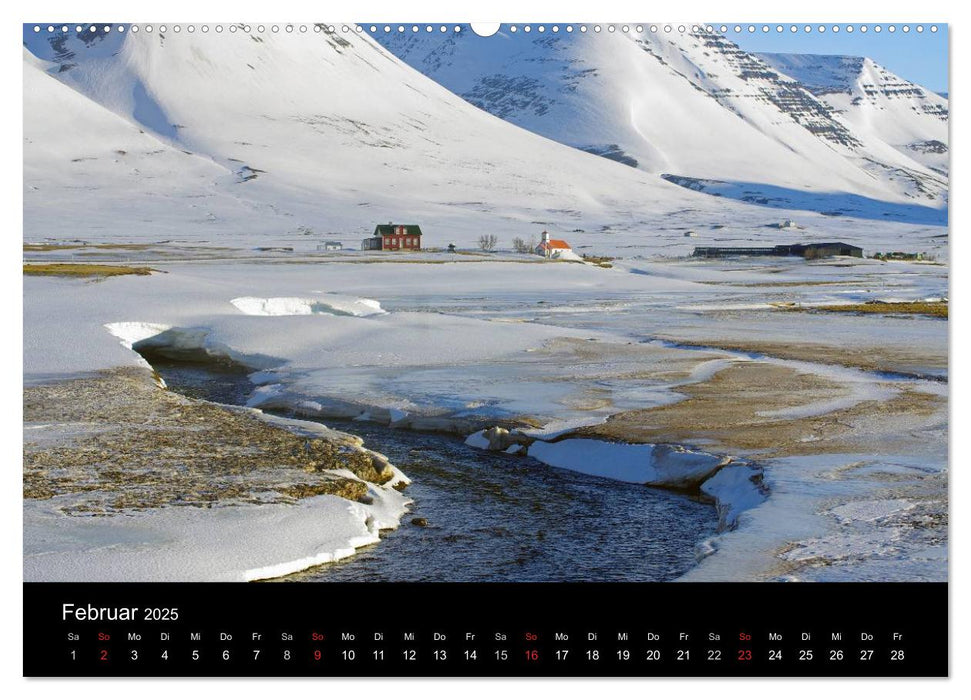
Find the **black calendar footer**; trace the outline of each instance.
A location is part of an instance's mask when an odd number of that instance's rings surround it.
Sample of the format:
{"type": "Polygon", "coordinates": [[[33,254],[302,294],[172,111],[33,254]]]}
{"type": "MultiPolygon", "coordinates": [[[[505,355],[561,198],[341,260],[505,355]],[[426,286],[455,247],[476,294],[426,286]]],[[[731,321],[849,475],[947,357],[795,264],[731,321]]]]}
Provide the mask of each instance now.
{"type": "Polygon", "coordinates": [[[947,583],[754,583],[750,584],[608,583],[457,584],[372,583],[197,584],[24,583],[24,676],[308,676],[335,677],[428,676],[947,676],[947,583]]]}

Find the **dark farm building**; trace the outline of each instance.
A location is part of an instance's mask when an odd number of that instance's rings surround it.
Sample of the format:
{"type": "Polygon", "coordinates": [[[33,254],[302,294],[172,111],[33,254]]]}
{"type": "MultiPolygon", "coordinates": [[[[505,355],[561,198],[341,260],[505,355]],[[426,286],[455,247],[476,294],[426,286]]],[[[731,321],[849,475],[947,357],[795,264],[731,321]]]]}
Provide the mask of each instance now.
{"type": "Polygon", "coordinates": [[[390,223],[376,226],[373,236],[362,241],[362,250],[421,250],[421,228],[417,225],[403,225],[390,223]]]}
{"type": "Polygon", "coordinates": [[[693,253],[693,257],[703,257],[707,258],[716,257],[752,256],[800,256],[809,259],[836,256],[842,256],[863,257],[863,248],[840,242],[781,245],[770,247],[696,247],[693,253]]]}

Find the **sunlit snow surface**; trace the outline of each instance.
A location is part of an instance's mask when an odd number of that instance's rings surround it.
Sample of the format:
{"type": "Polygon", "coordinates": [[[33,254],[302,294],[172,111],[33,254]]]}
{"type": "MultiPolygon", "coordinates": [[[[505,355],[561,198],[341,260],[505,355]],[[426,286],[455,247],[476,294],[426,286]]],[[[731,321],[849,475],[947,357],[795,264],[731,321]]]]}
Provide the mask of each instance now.
{"type": "Polygon", "coordinates": [[[397,526],[408,500],[392,488],[371,486],[368,493],[376,500],[371,506],[355,503],[333,496],[315,496],[291,505],[238,505],[208,509],[188,507],[171,507],[113,517],[66,518],[57,508],[70,500],[70,496],[25,503],[24,580],[105,581],[245,581],[273,578],[352,556],[357,548],[379,542],[379,529],[397,526]]]}
{"type": "MultiPolygon", "coordinates": [[[[732,363],[752,361],[744,352],[715,360],[703,350],[662,344],[656,337],[707,332],[706,340],[757,336],[797,342],[826,339],[904,349],[920,343],[927,365],[900,368],[931,379],[909,379],[831,365],[760,358],[843,383],[847,389],[844,407],[907,390],[946,396],[946,385],[932,379],[945,373],[947,323],[934,319],[779,313],[764,303],[780,294],[809,303],[832,298],[825,285],[758,289],[740,286],[764,279],[844,281],[875,273],[864,285],[897,289],[906,297],[940,297],[946,292],[946,268],[915,264],[814,265],[797,260],[779,262],[775,272],[732,261],[710,264],[639,261],[610,269],[556,263],[527,266],[517,262],[433,264],[276,264],[202,263],[165,265],[167,274],[111,279],[101,283],[31,278],[25,280],[25,381],[34,382],[143,361],[130,347],[143,343],[206,349],[256,368],[251,404],[294,409],[310,416],[370,419],[407,427],[462,425],[463,418],[536,417],[547,425],[532,433],[552,440],[565,426],[595,423],[620,410],[678,402],[680,385],[705,379],[732,363]],[[327,299],[326,290],[338,290],[349,299],[372,299],[389,313],[358,317],[338,314],[252,315],[241,313],[232,299],[327,299]],[[691,371],[675,380],[635,379],[654,362],[659,369],[677,362],[691,371]],[[734,300],[743,300],[743,311],[733,310],[734,300]]],[[[776,550],[787,542],[805,542],[784,555],[794,563],[829,552],[841,529],[857,540],[857,558],[840,557],[846,578],[861,576],[859,567],[872,561],[861,544],[888,533],[859,533],[847,517],[868,525],[884,499],[882,482],[820,480],[818,474],[838,469],[843,460],[823,456],[770,461],[764,464],[768,498],[754,490],[748,467],[728,467],[702,487],[719,502],[720,518],[739,525],[707,545],[715,549],[688,578],[745,579],[764,577],[778,562],[776,550]]],[[[533,448],[542,462],[614,478],[650,482],[657,471],[652,462],[606,455],[599,449],[587,459],[561,442],[533,448]]],[[[913,444],[922,470],[938,472],[946,466],[946,441],[913,444]]],[[[899,557],[908,543],[901,530],[892,548],[881,545],[872,552],[897,552],[897,568],[878,569],[877,577],[908,578],[909,565],[899,557]]],[[[942,578],[945,556],[941,550],[919,575],[942,578]]],[[[788,413],[812,416],[833,408],[811,402],[788,413]]],[[[856,455],[846,461],[873,460],[875,465],[914,458],[856,455]]],[[[33,505],[27,511],[29,531],[44,510],[33,505]]],[[[36,526],[55,533],[49,519],[39,519],[36,526]]],[[[170,522],[180,533],[189,524],[170,522]]],[[[93,544],[105,533],[92,531],[93,544]]],[[[198,575],[215,574],[204,566],[198,575]]]]}
{"type": "Polygon", "coordinates": [[[482,38],[469,31],[458,34],[379,32],[375,38],[402,60],[488,112],[554,140],[650,172],[666,174],[692,188],[705,179],[724,181],[720,190],[724,196],[778,208],[881,210],[872,200],[939,207],[947,194],[948,100],[908,81],[864,58],[750,54],[740,49],[728,36],[698,28],[688,32],[585,32],[528,35],[504,25],[494,37],[482,38]],[[856,198],[839,197],[836,192],[851,192],[856,198]]]}

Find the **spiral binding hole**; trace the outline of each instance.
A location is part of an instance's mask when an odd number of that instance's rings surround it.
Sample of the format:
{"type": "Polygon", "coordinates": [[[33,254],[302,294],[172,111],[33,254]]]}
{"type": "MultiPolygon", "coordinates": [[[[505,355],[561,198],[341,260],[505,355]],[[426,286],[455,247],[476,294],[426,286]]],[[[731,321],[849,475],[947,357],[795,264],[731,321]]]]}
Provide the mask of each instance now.
{"type": "MultiPolygon", "coordinates": [[[[691,25],[690,29],[684,25],[613,25],[527,25],[508,25],[508,32],[513,33],[551,32],[558,33],[562,30],[568,33],[576,31],[587,33],[589,29],[598,34],[605,28],[608,33],[616,33],[618,29],[625,34],[642,33],[648,30],[652,33],[693,32],[747,33],[751,34],[776,32],[833,34],[858,32],[862,34],[887,32],[893,34],[899,31],[905,34],[939,33],[939,25],[821,25],[735,25],[731,26],[691,25]]],[[[183,25],[134,25],[118,25],[74,25],[73,30],[77,33],[107,33],[140,32],[165,34],[182,32],[183,25]]],[[[418,33],[423,30],[421,25],[386,25],[382,27],[353,25],[354,32],[360,33],[365,31],[391,33],[418,33]]],[[[68,33],[73,29],[70,25],[38,25],[30,27],[34,33],[68,33]]],[[[268,31],[280,34],[281,28],[290,35],[297,29],[302,33],[306,33],[307,25],[269,25],[268,31]]],[[[240,29],[246,33],[265,33],[268,29],[264,24],[256,27],[241,25],[227,25],[230,32],[235,33],[240,29]]],[[[461,33],[464,28],[460,25],[437,25],[439,33],[461,33]]],[[[334,25],[314,25],[314,31],[336,33],[337,29],[334,25]]],[[[185,32],[195,33],[197,25],[184,25],[185,32]]],[[[424,31],[429,34],[436,30],[436,25],[424,25],[424,31]]],[[[224,25],[212,25],[213,32],[223,33],[224,25]]],[[[210,25],[199,25],[198,29],[203,33],[210,32],[210,25]]],[[[347,25],[342,25],[339,30],[347,34],[351,28],[347,25]]]]}

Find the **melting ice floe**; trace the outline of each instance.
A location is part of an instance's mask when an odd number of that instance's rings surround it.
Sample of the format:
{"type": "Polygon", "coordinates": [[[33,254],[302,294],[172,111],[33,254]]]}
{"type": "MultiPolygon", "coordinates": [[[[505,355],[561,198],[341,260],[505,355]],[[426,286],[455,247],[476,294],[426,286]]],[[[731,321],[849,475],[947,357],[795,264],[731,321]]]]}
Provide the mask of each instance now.
{"type": "Polygon", "coordinates": [[[238,297],[231,300],[231,304],[244,314],[262,316],[289,316],[322,314],[354,316],[361,317],[387,313],[381,307],[380,302],[371,299],[336,295],[329,295],[325,298],[277,297],[238,297]]]}
{"type": "MultiPolygon", "coordinates": [[[[766,497],[761,468],[745,464],[733,464],[729,458],[672,445],[615,443],[591,439],[567,439],[556,442],[533,441],[525,454],[545,464],[590,475],[658,487],[678,489],[697,489],[714,500],[719,518],[719,531],[733,528],[741,512],[760,504],[766,497]]],[[[490,449],[492,442],[484,430],[468,436],[465,444],[482,449],[490,449]]],[[[520,453],[517,445],[510,445],[511,453],[520,453]]]]}
{"type": "Polygon", "coordinates": [[[529,446],[528,455],[549,465],[592,475],[628,482],[675,488],[691,488],[700,483],[726,464],[726,460],[718,456],[665,445],[613,443],[586,439],[567,439],[552,443],[538,441],[529,446]]]}
{"type": "Polygon", "coordinates": [[[123,322],[107,323],[104,326],[111,334],[120,339],[122,346],[132,349],[134,345],[144,340],[165,333],[173,328],[169,325],[157,323],[141,322],[123,322]]]}
{"type": "Polygon", "coordinates": [[[180,327],[148,322],[117,322],[104,324],[104,328],[121,341],[121,345],[133,351],[139,364],[151,369],[151,365],[140,354],[147,350],[163,350],[168,353],[183,354],[190,356],[204,356],[228,360],[252,369],[266,369],[279,363],[276,358],[250,353],[239,352],[229,345],[214,338],[212,329],[204,327],[180,327]]]}

